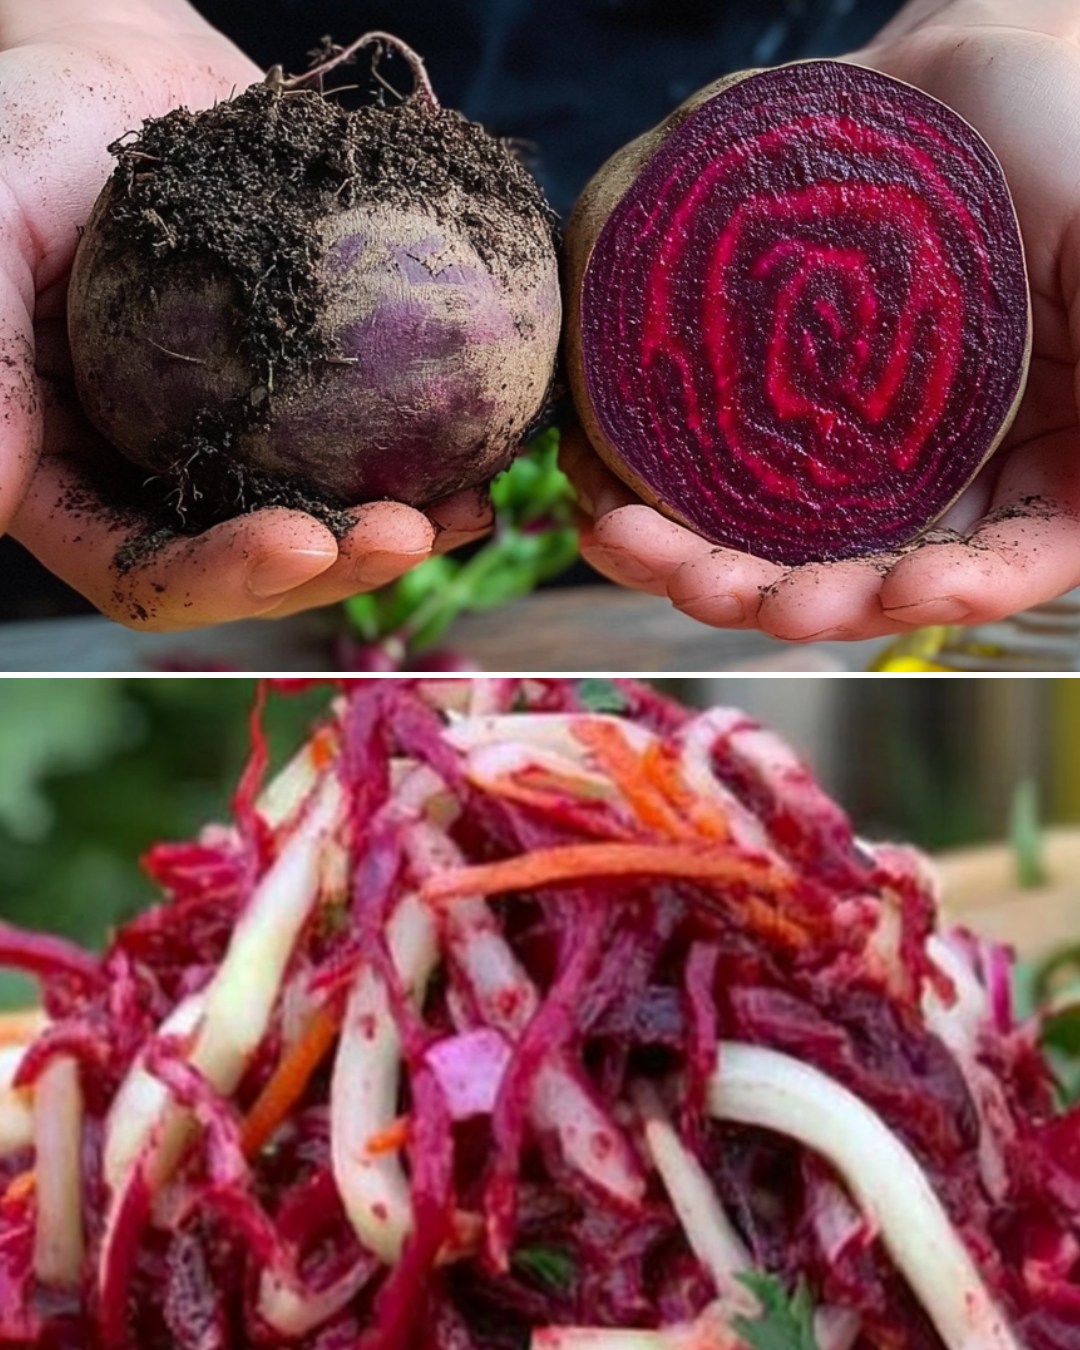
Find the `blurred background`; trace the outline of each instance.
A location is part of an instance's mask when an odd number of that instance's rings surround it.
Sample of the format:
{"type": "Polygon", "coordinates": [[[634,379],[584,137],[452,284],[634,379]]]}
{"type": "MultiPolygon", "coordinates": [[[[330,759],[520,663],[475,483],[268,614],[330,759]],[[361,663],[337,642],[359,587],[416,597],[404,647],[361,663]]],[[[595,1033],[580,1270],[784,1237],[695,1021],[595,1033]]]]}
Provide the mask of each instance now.
{"type": "MultiPolygon", "coordinates": [[[[0,680],[0,917],[64,931],[90,943],[152,896],[138,869],[139,854],[155,840],[188,836],[209,820],[222,817],[248,745],[246,720],[255,683],[247,679],[26,679],[0,680]]],[[[803,677],[795,680],[727,677],[657,681],[666,691],[698,706],[725,701],[744,707],[790,737],[868,835],[904,838],[937,849],[1008,836],[1020,811],[1022,821],[1080,821],[1080,682],[1064,679],[861,680],[803,677]]],[[[325,687],[292,698],[273,697],[267,721],[278,763],[328,700],[325,687]]]]}

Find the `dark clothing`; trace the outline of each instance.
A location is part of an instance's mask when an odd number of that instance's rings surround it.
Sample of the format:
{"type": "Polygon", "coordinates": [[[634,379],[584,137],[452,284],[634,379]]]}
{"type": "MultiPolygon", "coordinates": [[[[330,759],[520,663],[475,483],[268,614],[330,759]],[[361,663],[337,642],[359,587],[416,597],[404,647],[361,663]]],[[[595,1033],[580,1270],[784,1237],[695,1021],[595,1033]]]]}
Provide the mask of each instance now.
{"type": "MultiPolygon", "coordinates": [[[[534,166],[557,210],[565,214],[588,177],[614,150],[657,122],[693,92],[726,72],[814,55],[838,54],[863,44],[899,6],[899,0],[365,0],[195,0],[199,9],[266,68],[278,61],[293,72],[305,68],[308,52],[325,34],[344,44],[369,29],[388,29],[424,55],[438,96],[501,135],[516,137],[536,148],[534,166]]],[[[363,78],[363,68],[346,68],[340,84],[363,78]]],[[[394,80],[407,89],[407,73],[395,62],[394,80]]]]}
{"type": "MultiPolygon", "coordinates": [[[[389,30],[411,44],[425,57],[438,96],[496,132],[525,142],[533,165],[557,210],[565,215],[589,175],[617,148],[654,124],[697,89],[726,72],[808,56],[838,54],[863,44],[899,6],[899,0],[194,0],[201,12],[266,68],[279,62],[292,72],[307,68],[307,53],[325,34],[344,44],[369,29],[389,30]]],[[[0,540],[0,619],[91,608],[9,540],[0,540]]],[[[364,66],[343,68],[340,83],[367,82],[364,66]]],[[[398,62],[386,69],[400,89],[408,89],[407,72],[398,62]]]]}

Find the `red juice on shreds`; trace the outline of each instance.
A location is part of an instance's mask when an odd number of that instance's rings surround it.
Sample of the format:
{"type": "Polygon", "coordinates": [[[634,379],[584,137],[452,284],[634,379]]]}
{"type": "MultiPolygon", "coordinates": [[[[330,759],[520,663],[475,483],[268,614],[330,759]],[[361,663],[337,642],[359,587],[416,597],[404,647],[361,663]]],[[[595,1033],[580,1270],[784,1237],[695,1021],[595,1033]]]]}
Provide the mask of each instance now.
{"type": "Polygon", "coordinates": [[[0,929],[0,959],[39,978],[47,1023],[27,1026],[13,1060],[0,1055],[0,1346],[69,1350],[243,1350],[265,1343],[307,1350],[588,1350],[598,1335],[654,1333],[654,1349],[743,1350],[795,1335],[799,1350],[1066,1350],[1080,1342],[1080,1113],[1059,1110],[1034,1023],[1018,1023],[1007,995],[1009,953],[940,922],[934,879],[915,849],[865,843],[789,746],[735,709],[693,713],[628,680],[327,680],[327,716],[290,764],[268,776],[259,724],[230,822],[147,855],[162,900],[118,929],[100,955],[52,939],[0,929]]]}
{"type": "Polygon", "coordinates": [[[575,401],[593,443],[612,468],[650,503],[717,543],[790,564],[886,551],[911,541],[946,510],[1001,441],[1023,390],[1030,345],[1030,307],[1022,244],[1008,186],[992,152],[973,129],[946,106],[898,80],[845,62],[811,61],[727,78],[697,95],[655,130],[618,153],[584,191],[568,227],[568,354],[575,401]]]}

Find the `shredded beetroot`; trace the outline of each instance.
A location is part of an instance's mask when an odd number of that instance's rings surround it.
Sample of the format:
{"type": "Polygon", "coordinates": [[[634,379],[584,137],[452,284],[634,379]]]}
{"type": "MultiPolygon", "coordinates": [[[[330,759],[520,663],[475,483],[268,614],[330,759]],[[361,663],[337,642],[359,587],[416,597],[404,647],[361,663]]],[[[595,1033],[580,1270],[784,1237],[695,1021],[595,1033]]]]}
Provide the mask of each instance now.
{"type": "Polygon", "coordinates": [[[35,1151],[24,1132],[0,1162],[0,1346],[71,1350],[237,1350],[265,1343],[317,1350],[517,1350],[540,1328],[610,1328],[666,1328],[724,1315],[693,1224],[726,1214],[728,1245],[789,1288],[804,1280],[825,1327],[855,1328],[850,1350],[974,1350],[943,1332],[895,1261],[895,1233],[882,1234],[841,1171],[787,1132],[710,1115],[726,1064],[752,1065],[763,1049],[853,1095],[909,1154],[952,1233],[954,1266],[975,1271],[971,1305],[993,1319],[986,1350],[1075,1350],[1080,1343],[1080,1112],[1059,1113],[1033,1025],[1018,1025],[1008,997],[1010,961],[1000,947],[940,927],[929,872],[911,850],[859,844],[847,818],[785,745],[740,714],[722,709],[696,717],[629,681],[586,691],[573,681],[340,681],[333,711],[302,757],[267,787],[258,746],[237,796],[235,822],[148,855],[163,900],[119,929],[100,959],[57,939],[0,930],[0,958],[39,976],[50,1021],[36,1026],[1,1092],[28,1092],[58,1060],[79,1066],[86,1263],[80,1290],[47,1289],[35,1279],[35,1151]],[[716,1193],[695,1218],[676,1205],[647,1143],[641,1101],[661,1102],[675,1143],[716,1193]],[[282,971],[269,1011],[252,996],[267,968],[282,971]],[[398,1225],[396,1243],[366,1242],[382,1223],[398,1225]]]}

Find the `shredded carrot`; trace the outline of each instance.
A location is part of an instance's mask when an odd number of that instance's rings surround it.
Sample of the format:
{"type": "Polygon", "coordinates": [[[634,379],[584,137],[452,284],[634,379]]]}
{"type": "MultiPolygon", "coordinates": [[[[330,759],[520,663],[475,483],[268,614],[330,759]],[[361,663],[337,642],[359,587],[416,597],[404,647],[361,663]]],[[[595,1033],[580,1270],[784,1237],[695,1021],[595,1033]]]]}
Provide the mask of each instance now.
{"type": "Polygon", "coordinates": [[[793,918],[784,914],[775,906],[756,898],[752,897],[741,905],[740,912],[748,927],[761,936],[794,950],[805,948],[811,942],[811,931],[793,918]]]}
{"type": "Polygon", "coordinates": [[[316,772],[320,772],[329,766],[333,761],[336,755],[338,747],[338,738],[336,730],[329,726],[325,726],[316,731],[309,743],[308,747],[312,765],[316,772]]]}
{"type": "Polygon", "coordinates": [[[453,1232],[439,1251],[436,1261],[436,1266],[444,1266],[475,1255],[480,1249],[484,1238],[486,1228],[483,1216],[475,1212],[458,1209],[453,1216],[453,1232]]]}
{"type": "Polygon", "coordinates": [[[29,1045],[39,1036],[46,1025],[47,1020],[40,1010],[22,1010],[0,1014],[0,1048],[14,1046],[29,1045]]]}
{"type": "Polygon", "coordinates": [[[620,728],[616,724],[584,718],[574,730],[575,737],[589,750],[615,783],[633,813],[646,828],[675,839],[689,839],[693,837],[693,829],[673,808],[667,798],[645,771],[643,757],[630,744],[620,728]]]}
{"type": "Polygon", "coordinates": [[[400,1116],[384,1129],[370,1136],[364,1144],[364,1152],[371,1157],[400,1151],[409,1140],[410,1124],[408,1116],[400,1116]]]}
{"type": "Polygon", "coordinates": [[[686,783],[681,773],[678,753],[658,740],[646,750],[643,762],[644,771],[671,805],[692,827],[695,835],[722,842],[730,837],[730,826],[721,808],[697,795],[686,783]]]}
{"type": "Polygon", "coordinates": [[[689,879],[750,886],[755,892],[780,895],[791,889],[792,878],[767,863],[742,858],[716,847],[681,843],[613,843],[556,846],[493,863],[449,870],[431,877],[424,886],[424,897],[433,903],[471,895],[488,895],[530,889],[556,883],[606,877],[645,876],[689,879]]]}
{"type": "Polygon", "coordinates": [[[552,800],[552,792],[550,788],[530,786],[511,774],[504,774],[484,784],[485,788],[502,799],[526,806],[536,807],[542,810],[551,808],[552,800]]]}
{"type": "Polygon", "coordinates": [[[9,1184],[0,1203],[7,1204],[17,1204],[28,1198],[36,1189],[37,1183],[36,1172],[32,1170],[27,1170],[15,1176],[9,1184]]]}
{"type": "Polygon", "coordinates": [[[314,1015],[301,1037],[285,1054],[243,1123],[241,1139],[245,1154],[250,1157],[258,1154],[275,1131],[303,1095],[311,1079],[337,1038],[340,1027],[340,1015],[320,1008],[314,1015]]]}

